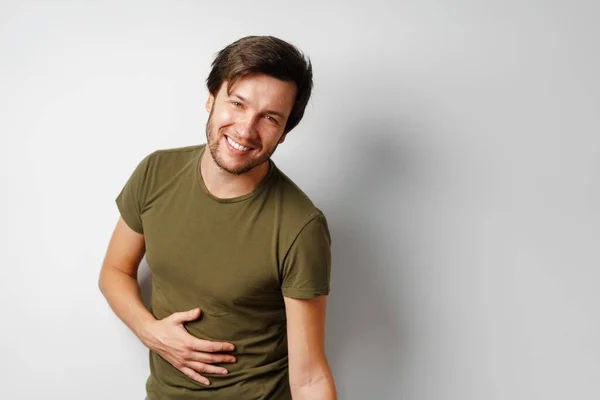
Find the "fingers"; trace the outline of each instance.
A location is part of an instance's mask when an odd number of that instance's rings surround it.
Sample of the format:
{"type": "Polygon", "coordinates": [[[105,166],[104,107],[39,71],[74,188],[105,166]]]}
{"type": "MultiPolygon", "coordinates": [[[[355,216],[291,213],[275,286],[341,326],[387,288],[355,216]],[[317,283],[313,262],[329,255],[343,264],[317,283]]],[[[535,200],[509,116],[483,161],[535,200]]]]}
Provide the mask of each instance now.
{"type": "Polygon", "coordinates": [[[213,353],[218,352],[225,352],[234,350],[234,345],[230,343],[226,342],[215,342],[199,339],[192,342],[191,345],[192,350],[196,351],[213,353]]]}
{"type": "Polygon", "coordinates": [[[186,367],[184,367],[180,369],[185,375],[194,380],[202,384],[206,385],[210,385],[210,381],[190,368],[186,367]]]}
{"type": "Polygon", "coordinates": [[[212,364],[231,363],[238,361],[232,354],[221,354],[225,352],[233,351],[235,347],[232,343],[211,341],[197,338],[189,333],[182,324],[188,321],[192,321],[200,317],[201,310],[197,308],[192,310],[174,313],[164,319],[157,322],[154,331],[154,340],[148,347],[157,353],[191,379],[205,385],[210,385],[210,381],[200,374],[207,374],[224,375],[228,374],[228,369],[212,364]]]}
{"type": "Polygon", "coordinates": [[[188,360],[201,362],[210,364],[221,363],[236,363],[236,357],[230,355],[222,354],[218,354],[198,352],[192,352],[188,356],[188,360]]]}
{"type": "Polygon", "coordinates": [[[228,370],[222,367],[219,367],[199,362],[193,361],[189,361],[185,364],[190,368],[191,368],[198,373],[214,374],[221,375],[226,375],[228,372],[228,370]]]}
{"type": "Polygon", "coordinates": [[[202,373],[206,373],[213,374],[224,375],[228,374],[228,370],[224,368],[210,365],[199,362],[193,361],[188,361],[185,367],[181,367],[180,369],[185,375],[194,380],[202,384],[206,385],[210,385],[210,381],[205,377],[199,374],[202,373]]]}
{"type": "Polygon", "coordinates": [[[173,313],[171,316],[175,322],[180,323],[191,321],[198,319],[201,313],[201,311],[199,308],[195,308],[195,309],[187,311],[173,313]]]}

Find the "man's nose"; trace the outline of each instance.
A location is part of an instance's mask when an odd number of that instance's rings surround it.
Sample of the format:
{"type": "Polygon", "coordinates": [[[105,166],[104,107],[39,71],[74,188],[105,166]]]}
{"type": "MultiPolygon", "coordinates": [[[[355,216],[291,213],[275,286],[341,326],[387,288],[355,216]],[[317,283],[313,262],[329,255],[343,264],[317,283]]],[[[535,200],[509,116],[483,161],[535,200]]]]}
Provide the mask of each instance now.
{"type": "Polygon", "coordinates": [[[256,132],[258,121],[258,114],[249,114],[251,115],[246,115],[246,117],[240,121],[237,126],[237,133],[242,137],[252,137],[256,132]]]}

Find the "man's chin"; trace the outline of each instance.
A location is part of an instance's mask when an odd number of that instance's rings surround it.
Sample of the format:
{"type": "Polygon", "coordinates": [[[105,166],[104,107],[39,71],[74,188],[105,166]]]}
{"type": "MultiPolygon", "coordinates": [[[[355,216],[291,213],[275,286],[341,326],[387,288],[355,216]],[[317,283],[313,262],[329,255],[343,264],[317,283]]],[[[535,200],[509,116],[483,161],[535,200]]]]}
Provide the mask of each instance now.
{"type": "Polygon", "coordinates": [[[227,172],[234,175],[241,175],[248,172],[253,169],[256,165],[246,163],[239,165],[228,163],[218,157],[215,160],[218,167],[227,172]]]}

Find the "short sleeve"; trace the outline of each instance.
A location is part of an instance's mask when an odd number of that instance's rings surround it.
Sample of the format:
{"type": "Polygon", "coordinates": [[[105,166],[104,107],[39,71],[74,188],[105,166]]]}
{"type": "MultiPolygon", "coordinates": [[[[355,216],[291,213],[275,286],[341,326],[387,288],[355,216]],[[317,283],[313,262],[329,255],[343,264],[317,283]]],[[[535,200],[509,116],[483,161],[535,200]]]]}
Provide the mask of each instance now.
{"type": "Polygon", "coordinates": [[[143,228],[141,216],[144,202],[143,189],[147,173],[150,155],[148,155],[139,163],[127,181],[119,194],[115,200],[120,213],[123,219],[131,229],[138,233],[143,234],[143,228]]]}
{"type": "Polygon", "coordinates": [[[330,288],[331,253],[331,239],[326,219],[322,213],[317,213],[301,230],[292,244],[283,262],[282,271],[282,294],[286,297],[307,299],[329,294],[330,288]]]}

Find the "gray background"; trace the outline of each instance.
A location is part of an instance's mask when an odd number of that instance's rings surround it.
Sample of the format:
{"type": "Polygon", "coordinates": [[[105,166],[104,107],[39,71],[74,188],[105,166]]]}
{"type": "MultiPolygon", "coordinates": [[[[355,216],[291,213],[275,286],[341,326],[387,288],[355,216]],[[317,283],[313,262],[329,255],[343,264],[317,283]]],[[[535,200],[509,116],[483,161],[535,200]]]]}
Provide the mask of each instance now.
{"type": "Polygon", "coordinates": [[[327,322],[327,350],[341,399],[473,400],[600,399],[600,325],[599,300],[600,106],[598,2],[592,1],[421,1],[386,2],[374,0],[359,2],[243,2],[163,1],[0,1],[0,208],[1,262],[0,399],[143,399],[148,371],[147,351],[111,311],[96,285],[107,242],[118,217],[114,199],[134,167],[149,151],[204,142],[206,79],[213,54],[236,38],[251,34],[273,34],[291,42],[309,54],[315,66],[315,90],[304,119],[277,151],[274,160],[326,212],[332,233],[334,261],[327,322]]]}

